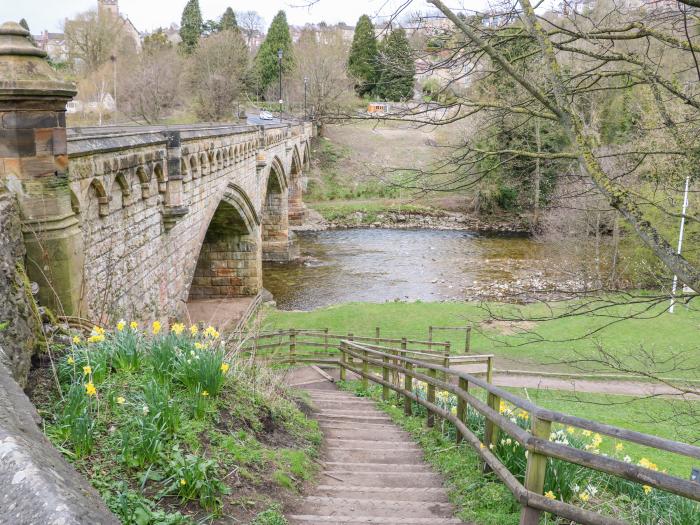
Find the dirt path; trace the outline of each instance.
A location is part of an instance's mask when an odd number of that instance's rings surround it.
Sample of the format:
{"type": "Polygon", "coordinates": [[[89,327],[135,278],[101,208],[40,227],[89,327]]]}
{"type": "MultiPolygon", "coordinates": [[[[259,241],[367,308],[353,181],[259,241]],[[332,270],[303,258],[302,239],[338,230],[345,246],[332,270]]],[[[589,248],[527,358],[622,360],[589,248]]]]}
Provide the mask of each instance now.
{"type": "MultiPolygon", "coordinates": [[[[654,396],[682,396],[682,392],[671,386],[657,383],[623,380],[598,380],[550,377],[533,375],[501,374],[496,373],[493,379],[494,385],[506,387],[541,389],[603,394],[624,395],[641,397],[654,396]]],[[[455,366],[454,368],[470,373],[475,371],[473,367],[467,366],[455,366]]],[[[700,398],[700,396],[685,394],[689,398],[700,398]]]]}
{"type": "Polygon", "coordinates": [[[330,381],[323,381],[319,374],[315,378],[306,370],[303,374],[294,378],[293,383],[309,393],[313,402],[315,416],[319,422],[325,438],[323,470],[319,478],[319,484],[306,495],[298,508],[288,517],[292,525],[337,524],[434,525],[461,524],[460,520],[453,517],[454,510],[442,485],[442,479],[422,460],[422,452],[406,433],[393,424],[388,416],[377,409],[372,401],[340,391],[330,381]]]}

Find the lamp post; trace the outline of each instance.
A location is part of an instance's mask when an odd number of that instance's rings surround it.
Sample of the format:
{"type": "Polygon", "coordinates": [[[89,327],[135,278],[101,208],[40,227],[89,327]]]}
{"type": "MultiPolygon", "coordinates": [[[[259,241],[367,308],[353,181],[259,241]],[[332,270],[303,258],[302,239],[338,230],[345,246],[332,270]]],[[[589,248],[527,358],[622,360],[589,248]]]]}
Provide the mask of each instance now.
{"type": "Polygon", "coordinates": [[[283,106],[282,80],[282,65],[283,51],[280,47],[277,54],[278,58],[279,72],[279,99],[280,113],[282,112],[283,106]]]}
{"type": "Polygon", "coordinates": [[[304,117],[305,121],[308,117],[307,108],[307,91],[308,77],[304,77],[304,117]]]}
{"type": "MultiPolygon", "coordinates": [[[[688,197],[690,180],[690,176],[687,176],[685,184],[684,197],[682,209],[679,237],[677,249],[677,254],[681,255],[683,241],[687,209],[688,207],[688,197]]],[[[669,310],[670,314],[674,312],[676,291],[678,282],[678,276],[674,274],[672,288],[671,298],[669,310]]]]}

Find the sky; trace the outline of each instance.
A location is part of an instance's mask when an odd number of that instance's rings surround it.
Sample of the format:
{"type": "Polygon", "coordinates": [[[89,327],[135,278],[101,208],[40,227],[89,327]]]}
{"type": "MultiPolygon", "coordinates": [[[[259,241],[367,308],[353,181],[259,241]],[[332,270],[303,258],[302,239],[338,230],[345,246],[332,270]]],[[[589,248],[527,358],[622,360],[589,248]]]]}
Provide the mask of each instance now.
{"type": "MultiPolygon", "coordinates": [[[[325,21],[329,23],[343,22],[353,25],[362,14],[377,15],[390,15],[398,5],[405,3],[401,0],[318,0],[315,5],[308,7],[310,0],[199,0],[204,19],[217,19],[229,5],[236,11],[254,10],[261,14],[268,25],[278,10],[283,9],[287,12],[289,22],[294,25],[303,25],[308,22],[316,22],[325,21]]],[[[25,18],[34,34],[38,34],[44,29],[54,32],[61,31],[63,20],[83,11],[96,7],[98,0],[0,0],[0,22],[25,18]]],[[[159,27],[166,27],[174,22],[179,24],[182,11],[188,0],[119,0],[120,12],[129,17],[139,31],[151,31],[159,27]]],[[[485,0],[453,0],[446,3],[452,7],[460,7],[462,3],[476,7],[483,4],[485,0]]],[[[428,5],[425,0],[413,0],[410,10],[426,10],[428,5]]]]}

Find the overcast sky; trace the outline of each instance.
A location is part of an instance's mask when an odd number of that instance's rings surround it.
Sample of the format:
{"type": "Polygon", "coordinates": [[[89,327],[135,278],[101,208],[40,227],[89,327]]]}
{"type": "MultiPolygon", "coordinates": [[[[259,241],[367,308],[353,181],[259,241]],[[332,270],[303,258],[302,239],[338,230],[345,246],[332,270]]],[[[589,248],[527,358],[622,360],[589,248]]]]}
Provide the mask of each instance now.
{"type": "MultiPolygon", "coordinates": [[[[285,9],[291,24],[302,25],[308,22],[321,22],[336,23],[341,21],[354,25],[359,16],[365,13],[372,15],[390,15],[396,6],[402,4],[402,0],[320,0],[313,7],[298,7],[308,4],[308,0],[199,0],[204,19],[214,19],[219,17],[229,5],[236,11],[254,10],[259,12],[268,25],[278,10],[285,9]]],[[[27,19],[33,33],[38,33],[45,28],[51,31],[60,31],[64,19],[97,6],[97,0],[0,0],[0,21],[27,19]]],[[[119,0],[120,11],[129,17],[137,28],[142,31],[150,31],[161,26],[166,27],[174,22],[179,24],[182,11],[188,0],[119,0]]],[[[484,4],[486,0],[449,0],[448,5],[456,8],[464,5],[468,8],[475,9],[484,4]]],[[[424,0],[414,0],[410,10],[426,9],[427,5],[424,0]]]]}

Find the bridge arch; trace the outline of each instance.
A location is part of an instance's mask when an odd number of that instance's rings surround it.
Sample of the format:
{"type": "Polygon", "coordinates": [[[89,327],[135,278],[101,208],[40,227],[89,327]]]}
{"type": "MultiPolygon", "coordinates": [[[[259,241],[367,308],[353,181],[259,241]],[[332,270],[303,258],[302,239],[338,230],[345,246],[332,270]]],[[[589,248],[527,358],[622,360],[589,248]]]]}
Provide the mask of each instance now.
{"type": "Polygon", "coordinates": [[[279,157],[274,157],[269,168],[267,180],[264,187],[261,216],[262,222],[261,236],[262,240],[262,255],[263,261],[277,262],[289,260],[289,229],[288,206],[288,187],[283,165],[279,157]]]}
{"type": "Polygon", "coordinates": [[[229,184],[212,215],[202,236],[201,246],[189,291],[188,301],[217,300],[228,298],[256,295],[262,287],[262,277],[260,239],[260,220],[247,194],[235,184],[229,184]]]}

